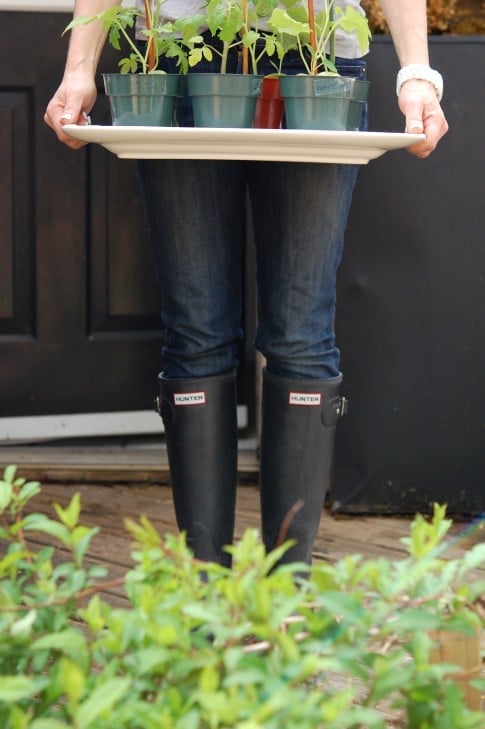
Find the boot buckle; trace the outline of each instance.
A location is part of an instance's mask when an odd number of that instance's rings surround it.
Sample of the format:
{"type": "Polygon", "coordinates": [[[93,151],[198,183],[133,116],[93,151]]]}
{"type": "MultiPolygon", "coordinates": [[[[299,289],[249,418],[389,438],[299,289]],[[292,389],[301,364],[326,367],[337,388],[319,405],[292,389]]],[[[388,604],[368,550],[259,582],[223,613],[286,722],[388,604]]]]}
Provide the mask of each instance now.
{"type": "Polygon", "coordinates": [[[348,399],[344,396],[342,396],[337,406],[337,413],[338,417],[341,417],[348,412],[348,399]]]}
{"type": "Polygon", "coordinates": [[[326,403],[322,411],[321,417],[323,424],[327,427],[334,427],[340,417],[346,413],[348,404],[347,398],[340,396],[341,397],[336,397],[326,403]]]}

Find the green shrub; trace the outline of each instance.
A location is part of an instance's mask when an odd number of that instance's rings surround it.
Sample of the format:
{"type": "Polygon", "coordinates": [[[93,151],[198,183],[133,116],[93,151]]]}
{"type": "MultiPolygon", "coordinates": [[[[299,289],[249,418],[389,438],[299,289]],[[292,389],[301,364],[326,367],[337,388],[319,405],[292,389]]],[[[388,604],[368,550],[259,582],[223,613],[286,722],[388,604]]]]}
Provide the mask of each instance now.
{"type": "Polygon", "coordinates": [[[160,536],[145,517],[125,523],[135,541],[133,555],[136,565],[124,578],[127,607],[111,607],[99,597],[105,575],[103,568],[85,566],[85,556],[96,530],[80,525],[80,497],[75,495],[66,509],[56,505],[57,520],[26,510],[29,500],[41,490],[39,484],[18,478],[12,465],[0,482],[0,726],[4,729],[189,729],[229,727],[244,729],[385,728],[381,702],[402,715],[402,725],[414,729],[484,729],[483,713],[467,709],[457,685],[445,677],[451,667],[431,663],[429,631],[436,628],[472,632],[483,625],[473,605],[484,589],[471,571],[485,564],[485,545],[476,546],[459,559],[445,559],[445,536],[451,526],[443,507],[436,506],[431,522],[417,516],[406,541],[408,555],[399,562],[383,558],[368,560],[351,554],[334,565],[315,564],[307,580],[301,577],[301,565],[273,569],[285,546],[266,556],[256,531],[249,529],[233,548],[233,570],[193,560],[182,536],[160,536]],[[62,548],[44,547],[35,552],[26,540],[34,531],[55,538],[62,548]],[[336,674],[346,677],[342,683],[330,680],[336,674]]]}

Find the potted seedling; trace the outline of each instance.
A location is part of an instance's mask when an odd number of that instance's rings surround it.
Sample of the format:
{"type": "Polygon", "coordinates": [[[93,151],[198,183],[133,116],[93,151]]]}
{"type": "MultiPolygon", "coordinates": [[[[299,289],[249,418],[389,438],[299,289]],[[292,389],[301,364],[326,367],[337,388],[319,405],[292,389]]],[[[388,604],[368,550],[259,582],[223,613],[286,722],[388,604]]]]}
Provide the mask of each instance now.
{"type": "Polygon", "coordinates": [[[189,66],[196,72],[188,75],[187,80],[189,94],[192,98],[195,125],[210,127],[252,127],[255,105],[261,89],[261,78],[257,75],[258,42],[263,36],[254,25],[259,13],[254,3],[250,4],[248,0],[209,0],[204,8],[205,22],[211,36],[210,40],[201,35],[192,38],[188,59],[189,66]],[[197,66],[203,61],[211,62],[219,56],[220,61],[220,73],[197,72],[197,66]],[[238,53],[242,59],[242,73],[235,73],[238,53]]]}
{"type": "MultiPolygon", "coordinates": [[[[274,72],[265,75],[262,80],[261,91],[257,100],[253,123],[253,128],[269,128],[276,129],[280,127],[283,119],[284,103],[280,86],[280,78],[282,71],[282,63],[287,51],[296,46],[292,38],[272,32],[265,32],[262,36],[263,42],[256,43],[253,47],[254,49],[251,59],[253,66],[256,70],[261,59],[266,56],[274,68],[274,72]]],[[[262,17],[266,17],[269,9],[274,10],[278,3],[276,2],[262,0],[256,7],[256,11],[262,17]]]]}
{"type": "Polygon", "coordinates": [[[297,5],[291,0],[283,0],[282,7],[275,8],[271,14],[270,25],[278,36],[288,36],[293,39],[305,69],[305,74],[281,77],[281,87],[285,102],[286,123],[289,128],[347,130],[349,125],[348,117],[351,100],[361,105],[367,94],[367,83],[339,75],[335,63],[335,38],[338,30],[354,33],[363,54],[368,50],[370,36],[367,18],[350,5],[344,10],[335,4],[335,0],[326,0],[323,10],[315,13],[313,0],[297,5]]]}
{"type": "Polygon", "coordinates": [[[119,73],[103,74],[105,89],[109,98],[114,125],[134,125],[167,126],[171,125],[175,98],[178,92],[179,78],[178,74],[168,74],[158,68],[159,59],[163,56],[175,59],[182,74],[187,71],[188,63],[183,34],[176,22],[162,23],[160,11],[162,3],[158,0],[145,0],[144,9],[115,5],[93,16],[75,18],[69,23],[64,32],[69,31],[78,26],[96,22],[100,22],[107,33],[109,44],[116,50],[124,54],[126,45],[129,51],[119,61],[119,73]],[[146,44],[137,44],[132,32],[138,20],[143,21],[144,29],[140,32],[146,37],[146,44]]]}

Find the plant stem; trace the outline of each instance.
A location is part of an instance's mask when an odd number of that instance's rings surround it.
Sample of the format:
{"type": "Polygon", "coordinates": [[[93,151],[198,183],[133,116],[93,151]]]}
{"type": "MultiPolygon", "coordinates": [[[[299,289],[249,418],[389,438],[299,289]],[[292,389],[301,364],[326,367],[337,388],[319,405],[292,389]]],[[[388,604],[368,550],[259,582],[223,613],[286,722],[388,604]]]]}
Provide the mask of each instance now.
{"type": "Polygon", "coordinates": [[[147,72],[147,64],[145,58],[138,48],[133,42],[130,35],[126,31],[121,23],[117,22],[117,25],[120,31],[123,35],[127,41],[130,47],[134,52],[138,59],[142,67],[142,72],[145,73],[147,72]]]}
{"type": "Polygon", "coordinates": [[[316,52],[317,48],[315,28],[315,22],[314,5],[313,0],[307,0],[308,10],[308,15],[310,34],[310,45],[312,49],[312,74],[316,74],[317,72],[316,52]]]}
{"type": "MultiPolygon", "coordinates": [[[[335,59],[336,55],[335,46],[335,31],[333,31],[330,38],[330,48],[329,50],[330,60],[334,66],[335,64],[335,59]]],[[[329,19],[328,17],[329,22],[333,25],[334,15],[334,2],[329,3],[328,11],[329,19]]]]}
{"type": "Polygon", "coordinates": [[[96,594],[112,587],[122,586],[125,582],[125,576],[98,583],[92,587],[86,588],[70,596],[63,598],[58,598],[41,603],[26,605],[27,604],[9,605],[0,605],[0,613],[13,613],[50,608],[54,606],[61,606],[73,601],[77,601],[91,595],[96,594]]]}
{"type": "MultiPolygon", "coordinates": [[[[243,45],[242,54],[242,74],[248,74],[249,68],[248,46],[243,45]]],[[[248,26],[248,0],[242,0],[242,7],[244,27],[244,32],[247,33],[249,29],[248,26]]]]}
{"type": "MultiPolygon", "coordinates": [[[[154,40],[153,36],[150,35],[147,42],[147,52],[148,70],[151,71],[155,69],[157,64],[155,55],[154,40]]],[[[150,4],[150,0],[145,0],[144,4],[145,6],[145,14],[146,30],[152,30],[153,28],[152,16],[150,4]]]]}
{"type": "Polygon", "coordinates": [[[227,63],[229,48],[229,44],[225,43],[224,42],[221,57],[221,73],[225,75],[227,68],[227,63]]]}

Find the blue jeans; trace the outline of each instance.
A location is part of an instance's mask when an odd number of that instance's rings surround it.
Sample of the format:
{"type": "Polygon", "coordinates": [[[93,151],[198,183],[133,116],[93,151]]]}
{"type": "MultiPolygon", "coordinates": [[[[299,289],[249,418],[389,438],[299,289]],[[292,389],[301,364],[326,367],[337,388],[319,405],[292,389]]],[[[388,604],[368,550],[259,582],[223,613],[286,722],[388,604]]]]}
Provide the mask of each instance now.
{"type": "MultiPolygon", "coordinates": [[[[163,340],[162,355],[163,376],[167,378],[188,378],[215,375],[238,367],[237,352],[242,336],[242,267],[247,191],[250,198],[257,265],[258,317],[256,348],[267,358],[267,368],[273,374],[286,377],[326,379],[339,375],[339,355],[334,332],[337,269],[342,255],[345,230],[358,166],[331,164],[183,160],[141,160],[137,166],[147,221],[156,261],[162,301],[161,316],[163,340]]],[[[339,71],[364,78],[366,65],[361,61],[342,61],[339,71]]],[[[182,124],[190,124],[190,99],[182,102],[182,124]]],[[[301,68],[296,61],[286,72],[299,73],[301,68]]]]}

